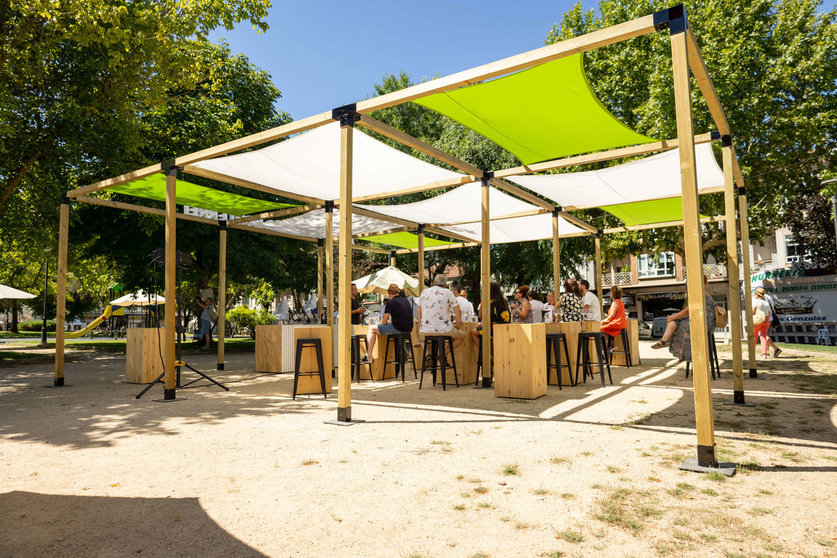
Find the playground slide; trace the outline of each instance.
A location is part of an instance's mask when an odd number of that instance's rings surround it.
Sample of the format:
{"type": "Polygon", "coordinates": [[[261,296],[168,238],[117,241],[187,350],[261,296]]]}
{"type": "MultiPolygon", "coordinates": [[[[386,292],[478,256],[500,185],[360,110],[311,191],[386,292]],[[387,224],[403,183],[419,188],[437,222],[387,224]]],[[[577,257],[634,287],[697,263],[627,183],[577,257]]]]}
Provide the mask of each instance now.
{"type": "Polygon", "coordinates": [[[83,328],[77,331],[65,333],[65,338],[69,338],[69,339],[81,337],[89,333],[105,320],[112,316],[117,316],[124,315],[125,308],[121,307],[112,307],[111,305],[107,305],[102,314],[83,328]]]}

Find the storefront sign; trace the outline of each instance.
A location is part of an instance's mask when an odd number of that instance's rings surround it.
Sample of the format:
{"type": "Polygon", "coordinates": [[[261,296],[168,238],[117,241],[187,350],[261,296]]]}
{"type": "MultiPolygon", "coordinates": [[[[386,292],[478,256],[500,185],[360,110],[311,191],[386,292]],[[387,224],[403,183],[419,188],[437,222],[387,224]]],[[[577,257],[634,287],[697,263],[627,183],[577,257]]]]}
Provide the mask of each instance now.
{"type": "Polygon", "coordinates": [[[751,284],[753,288],[763,286],[773,300],[777,315],[782,323],[792,324],[799,323],[830,323],[837,322],[837,275],[832,274],[824,275],[822,269],[798,265],[790,268],[763,271],[752,275],[751,284]]]}

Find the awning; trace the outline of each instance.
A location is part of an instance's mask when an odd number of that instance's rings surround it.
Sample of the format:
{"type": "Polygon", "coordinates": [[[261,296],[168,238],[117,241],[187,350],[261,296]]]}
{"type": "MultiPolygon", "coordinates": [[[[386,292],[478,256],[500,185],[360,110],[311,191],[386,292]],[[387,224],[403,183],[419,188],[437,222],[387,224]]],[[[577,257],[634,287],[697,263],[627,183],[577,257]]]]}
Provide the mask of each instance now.
{"type": "MultiPolygon", "coordinates": [[[[226,176],[262,185],[275,190],[278,195],[297,195],[320,200],[335,200],[340,198],[339,176],[340,158],[340,124],[331,123],[262,149],[198,162],[192,166],[222,174],[226,176]]],[[[354,198],[389,194],[442,181],[459,178],[464,175],[428,163],[382,143],[359,130],[354,129],[352,190],[354,198]]]]}
{"type": "Polygon", "coordinates": [[[527,164],[578,154],[655,141],[630,129],[616,119],[600,102],[590,88],[584,73],[582,55],[578,54],[556,60],[501,78],[419,99],[415,102],[447,116],[493,141],[518,157],[522,163],[527,164]]]}
{"type": "MultiPolygon", "coordinates": [[[[388,246],[394,246],[399,248],[414,249],[418,249],[418,236],[414,233],[404,231],[400,232],[363,237],[361,240],[388,246]]],[[[459,244],[427,237],[424,237],[424,247],[448,246],[454,244],[459,244]]]]}
{"type": "MultiPolygon", "coordinates": [[[[293,207],[293,205],[252,198],[222,191],[216,189],[198,185],[182,180],[177,180],[176,195],[176,204],[187,205],[230,215],[239,216],[282,208],[293,207]]],[[[106,188],[106,191],[165,202],[166,196],[166,176],[162,174],[155,174],[144,178],[123,184],[106,188]]]]}
{"type": "MultiPolygon", "coordinates": [[[[267,229],[287,236],[301,236],[313,240],[325,237],[326,218],[324,209],[317,209],[304,214],[281,220],[259,221],[248,223],[249,227],[267,229]]],[[[391,230],[400,226],[391,222],[353,214],[352,219],[351,235],[360,235],[369,234],[391,230]]],[[[334,209],[332,220],[334,238],[338,237],[340,229],[339,223],[340,209],[334,209]]]]}
{"type": "Polygon", "coordinates": [[[600,207],[618,218],[627,226],[631,226],[676,221],[681,221],[683,217],[682,206],[682,201],[680,197],[628,203],[600,207]]]}
{"type": "MultiPolygon", "coordinates": [[[[552,226],[552,214],[547,214],[536,215],[491,221],[489,232],[491,244],[499,244],[549,239],[553,237],[552,226]]],[[[442,229],[471,239],[475,242],[482,242],[481,222],[441,227],[442,229]]],[[[559,237],[568,237],[584,235],[589,233],[564,219],[563,217],[559,217],[559,237]]]]}
{"type": "Polygon", "coordinates": [[[0,299],[32,299],[36,297],[36,295],[32,294],[7,286],[0,284],[0,299]]]}

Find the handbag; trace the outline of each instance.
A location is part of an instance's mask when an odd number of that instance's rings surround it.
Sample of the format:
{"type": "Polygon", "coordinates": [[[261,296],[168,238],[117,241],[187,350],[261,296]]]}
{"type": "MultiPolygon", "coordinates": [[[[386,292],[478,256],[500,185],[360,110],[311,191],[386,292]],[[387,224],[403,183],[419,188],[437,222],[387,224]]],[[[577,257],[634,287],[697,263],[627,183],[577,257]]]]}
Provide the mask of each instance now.
{"type": "Polygon", "coordinates": [[[728,320],[727,314],[726,310],[722,307],[716,305],[714,308],[715,324],[715,328],[723,328],[727,326],[728,320]]]}
{"type": "Polygon", "coordinates": [[[753,325],[760,325],[766,321],[766,315],[763,310],[757,308],[753,315],[753,325]]]}

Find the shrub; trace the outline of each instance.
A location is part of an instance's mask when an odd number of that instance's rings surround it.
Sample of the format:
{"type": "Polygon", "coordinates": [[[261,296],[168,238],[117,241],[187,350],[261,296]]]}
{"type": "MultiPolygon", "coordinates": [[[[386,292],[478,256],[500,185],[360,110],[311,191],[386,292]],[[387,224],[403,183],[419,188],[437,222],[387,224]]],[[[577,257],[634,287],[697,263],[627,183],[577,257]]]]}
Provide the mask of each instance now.
{"type": "MultiPolygon", "coordinates": [[[[23,331],[38,332],[42,330],[43,320],[32,320],[31,321],[19,322],[18,327],[19,331],[23,331]]],[[[47,331],[55,332],[56,328],[56,322],[53,320],[47,320],[47,331]]]]}
{"type": "Polygon", "coordinates": [[[246,327],[249,331],[251,339],[255,339],[255,325],[268,325],[274,323],[274,317],[270,312],[263,309],[253,310],[245,306],[238,306],[226,313],[226,320],[234,325],[235,329],[246,327]]]}

